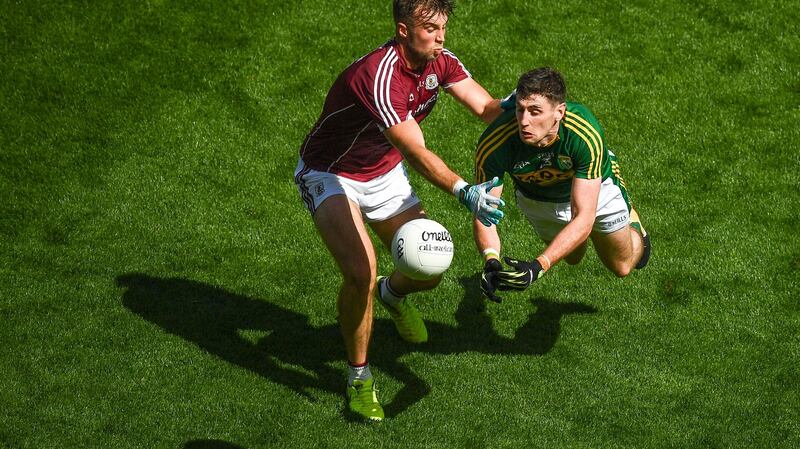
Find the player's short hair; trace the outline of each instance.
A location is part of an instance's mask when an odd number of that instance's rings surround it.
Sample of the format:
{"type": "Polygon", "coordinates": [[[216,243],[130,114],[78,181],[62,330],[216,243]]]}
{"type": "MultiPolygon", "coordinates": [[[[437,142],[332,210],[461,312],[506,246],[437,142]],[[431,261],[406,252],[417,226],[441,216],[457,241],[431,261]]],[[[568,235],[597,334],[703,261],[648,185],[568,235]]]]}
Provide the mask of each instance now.
{"type": "Polygon", "coordinates": [[[393,15],[395,24],[402,23],[409,25],[414,25],[420,21],[429,19],[439,14],[450,16],[454,9],[454,4],[453,0],[393,0],[393,15]]]}
{"type": "Polygon", "coordinates": [[[556,105],[564,102],[566,98],[566,85],[563,77],[557,70],[547,67],[540,67],[523,74],[519,79],[516,89],[517,99],[525,99],[533,95],[542,95],[556,105]]]}

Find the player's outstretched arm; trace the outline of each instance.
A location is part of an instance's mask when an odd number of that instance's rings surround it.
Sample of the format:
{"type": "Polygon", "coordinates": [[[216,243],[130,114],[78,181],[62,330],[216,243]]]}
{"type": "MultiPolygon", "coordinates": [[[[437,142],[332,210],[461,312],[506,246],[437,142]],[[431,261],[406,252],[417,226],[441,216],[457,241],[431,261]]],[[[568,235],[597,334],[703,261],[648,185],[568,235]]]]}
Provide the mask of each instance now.
{"type": "Polygon", "coordinates": [[[500,182],[496,180],[479,185],[470,185],[448,167],[444,161],[426,147],[423,134],[416,121],[411,119],[386,129],[383,133],[387,138],[403,155],[409,165],[434,185],[447,192],[453,193],[473,214],[479,220],[487,226],[498,222],[503,217],[503,213],[498,207],[503,206],[504,202],[500,199],[492,196],[487,193],[500,182]]]}
{"type": "Polygon", "coordinates": [[[540,256],[530,262],[506,257],[505,262],[513,269],[500,271],[498,276],[498,290],[524,290],[529,287],[531,283],[542,277],[549,268],[575,250],[589,237],[594,222],[600,188],[600,177],[591,180],[576,178],[573,181],[571,197],[572,220],[556,236],[540,256]]]}
{"type": "MultiPolygon", "coordinates": [[[[473,222],[473,235],[476,246],[483,258],[483,266],[480,279],[480,287],[483,294],[490,300],[499,303],[503,299],[496,293],[499,283],[498,274],[503,268],[499,259],[501,244],[496,226],[486,226],[476,219],[473,222]]],[[[491,194],[499,198],[502,194],[502,186],[498,186],[491,190],[491,194]]]]}
{"type": "Polygon", "coordinates": [[[572,220],[556,236],[543,253],[552,264],[556,263],[579,247],[590,236],[595,219],[601,183],[601,178],[589,179],[574,178],[572,183],[571,198],[572,220]]]}
{"type": "Polygon", "coordinates": [[[446,91],[450,94],[471,111],[475,115],[486,123],[490,123],[496,119],[502,111],[500,104],[501,100],[495,99],[479,84],[473,78],[466,78],[449,87],[446,91]]]}

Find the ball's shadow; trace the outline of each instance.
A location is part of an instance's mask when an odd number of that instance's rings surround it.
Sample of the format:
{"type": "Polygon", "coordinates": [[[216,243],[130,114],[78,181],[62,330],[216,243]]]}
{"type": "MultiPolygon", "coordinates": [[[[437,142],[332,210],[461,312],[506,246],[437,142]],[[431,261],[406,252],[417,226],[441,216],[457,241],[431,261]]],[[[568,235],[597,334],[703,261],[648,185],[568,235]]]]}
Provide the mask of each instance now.
{"type": "MultiPolygon", "coordinates": [[[[125,307],[150,322],[195,344],[200,348],[229,362],[252,371],[273,382],[286,386],[311,401],[316,401],[315,390],[343,396],[345,376],[340,364],[346,358],[338,325],[312,326],[307,316],[274,304],[267,300],[240,295],[212,285],[181,278],[160,278],[138,273],[129,273],[117,277],[117,284],[125,289],[121,299],[125,307]],[[258,336],[255,340],[242,335],[258,336]]],[[[592,306],[579,303],[556,303],[540,297],[532,300],[533,307],[528,320],[512,338],[503,337],[494,330],[476,279],[464,277],[460,280],[466,291],[455,315],[457,324],[453,326],[426,320],[431,341],[421,345],[408,344],[399,339],[390,319],[376,318],[371,346],[370,363],[382,372],[395,378],[403,386],[391,401],[384,404],[387,416],[395,416],[426,396],[432,388],[401,360],[403,355],[414,352],[437,354],[457,354],[465,352],[478,352],[490,354],[525,354],[537,356],[550,352],[558,337],[561,319],[564,315],[597,312],[592,306]]]]}

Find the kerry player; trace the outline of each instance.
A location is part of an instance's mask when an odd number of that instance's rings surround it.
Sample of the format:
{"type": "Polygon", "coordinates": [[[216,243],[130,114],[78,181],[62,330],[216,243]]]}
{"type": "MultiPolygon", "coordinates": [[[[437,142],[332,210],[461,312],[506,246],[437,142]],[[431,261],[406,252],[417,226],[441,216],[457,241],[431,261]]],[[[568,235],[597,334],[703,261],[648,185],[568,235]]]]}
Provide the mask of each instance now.
{"type": "MultiPolygon", "coordinates": [[[[530,261],[504,258],[511,269],[504,270],[499,260],[501,246],[496,226],[473,225],[475,243],[484,257],[484,269],[481,280],[482,289],[487,298],[500,302],[495,290],[524,290],[562,259],[576,265],[585,255],[589,237],[604,266],[620,277],[625,277],[635,268],[642,268],[649,262],[650,240],[632,206],[615,156],[606,145],[603,128],[590,110],[582,104],[566,101],[566,85],[561,74],[551,68],[538,68],[522,75],[518,82],[515,95],[504,101],[503,107],[510,107],[488,127],[479,140],[476,153],[476,183],[510,174],[518,206],[546,246],[543,252],[530,261]]],[[[492,196],[501,197],[502,185],[491,190],[492,196]]]]}
{"type": "Polygon", "coordinates": [[[349,364],[347,393],[349,410],[370,420],[383,420],[384,413],[377,398],[367,356],[373,320],[372,296],[377,290],[379,302],[389,311],[402,338],[413,343],[425,342],[428,337],[424,322],[404,295],[434,288],[441,280],[415,281],[396,271],[376,283],[376,254],[366,228],[367,223],[388,249],[396,229],[410,220],[426,216],[410,185],[402,159],[435,186],[455,195],[483,225],[488,226],[502,218],[502,201],[486,193],[494,185],[491,180],[483,185],[469,185],[426,146],[419,124],[432,110],[442,90],[451,95],[488,124],[500,114],[500,101],[492,98],[471,76],[457,57],[443,47],[452,0],[393,0],[395,37],[355,62],[342,72],[329,91],[320,116],[300,147],[300,157],[295,173],[295,182],[319,233],[336,262],[343,277],[337,300],[337,308],[349,364]]]}

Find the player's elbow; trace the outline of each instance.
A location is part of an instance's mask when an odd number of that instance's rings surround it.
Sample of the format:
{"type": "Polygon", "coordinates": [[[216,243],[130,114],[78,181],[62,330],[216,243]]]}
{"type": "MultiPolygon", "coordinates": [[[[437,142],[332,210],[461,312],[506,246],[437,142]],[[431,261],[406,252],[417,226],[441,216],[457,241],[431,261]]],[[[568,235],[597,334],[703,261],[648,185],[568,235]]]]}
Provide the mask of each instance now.
{"type": "Polygon", "coordinates": [[[499,116],[502,111],[499,100],[493,100],[484,106],[483,110],[477,113],[478,117],[486,124],[490,124],[499,116]]]}

